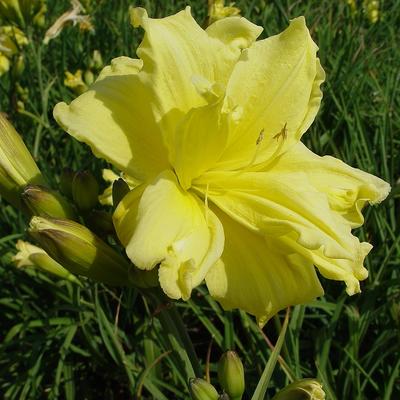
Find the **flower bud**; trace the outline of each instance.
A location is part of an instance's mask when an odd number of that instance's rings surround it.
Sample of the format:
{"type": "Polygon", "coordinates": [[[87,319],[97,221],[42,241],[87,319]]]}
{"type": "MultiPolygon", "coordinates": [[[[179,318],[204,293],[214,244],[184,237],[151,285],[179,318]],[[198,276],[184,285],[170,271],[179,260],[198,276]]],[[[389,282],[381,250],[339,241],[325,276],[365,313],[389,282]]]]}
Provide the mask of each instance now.
{"type": "Polygon", "coordinates": [[[94,210],[85,218],[85,222],[88,227],[101,236],[114,233],[115,231],[112,219],[112,215],[106,211],[100,210],[94,210]]]}
{"type": "Polygon", "coordinates": [[[273,400],[325,400],[325,393],[322,388],[322,385],[315,379],[305,379],[294,382],[286,387],[273,397],[273,400]]]}
{"type": "Polygon", "coordinates": [[[90,86],[94,81],[95,80],[93,72],[89,69],[84,72],[84,81],[86,85],[90,86]]]}
{"type": "Polygon", "coordinates": [[[22,74],[24,72],[25,66],[25,62],[23,54],[19,55],[13,65],[13,71],[12,69],[13,77],[14,79],[18,80],[18,79],[22,74]]]}
{"type": "Polygon", "coordinates": [[[127,183],[121,177],[113,182],[112,191],[113,206],[116,208],[125,195],[129,193],[130,189],[127,183]]]}
{"type": "Polygon", "coordinates": [[[18,23],[23,26],[24,25],[24,21],[19,2],[18,0],[9,0],[7,1],[1,1],[0,4],[0,14],[5,20],[9,20],[14,21],[18,23]]]}
{"type": "Polygon", "coordinates": [[[58,218],[76,219],[76,213],[70,204],[58,193],[40,185],[29,185],[23,190],[22,197],[24,202],[33,215],[42,216],[46,216],[58,218]]]}
{"type": "Polygon", "coordinates": [[[66,196],[71,199],[72,199],[72,184],[75,174],[75,172],[71,169],[67,167],[65,168],[64,168],[60,176],[60,191],[66,196]]]}
{"type": "Polygon", "coordinates": [[[130,264],[119,254],[88,229],[84,226],[70,220],[55,219],[39,217],[36,216],[31,219],[29,232],[40,244],[49,255],[70,271],[75,274],[83,275],[100,282],[112,285],[129,285],[129,276],[130,264]]]}
{"type": "Polygon", "coordinates": [[[218,393],[213,385],[204,380],[200,378],[194,378],[189,381],[189,387],[191,396],[193,400],[218,400],[218,393]]]}
{"type": "Polygon", "coordinates": [[[8,201],[18,208],[21,204],[20,199],[20,195],[24,187],[30,184],[37,184],[44,185],[45,181],[40,172],[36,164],[22,140],[14,128],[0,112],[0,194],[8,201]]]}
{"type": "Polygon", "coordinates": [[[93,68],[98,71],[102,69],[104,65],[101,53],[99,50],[94,50],[89,64],[91,68],[93,68]]]}
{"type": "Polygon", "coordinates": [[[244,369],[241,361],[239,357],[236,352],[232,351],[226,351],[222,356],[219,362],[218,367],[218,375],[219,381],[222,387],[232,400],[241,399],[245,389],[244,369]]]}
{"type": "Polygon", "coordinates": [[[18,252],[12,259],[12,260],[18,268],[36,268],[43,271],[48,272],[54,275],[78,284],[80,284],[79,280],[67,270],[54,260],[42,249],[30,243],[19,240],[16,245],[18,252]]]}
{"type": "Polygon", "coordinates": [[[72,191],[73,199],[78,208],[82,211],[89,211],[98,203],[99,188],[98,184],[96,180],[92,174],[88,171],[81,171],[76,173],[72,183],[72,191]]]}

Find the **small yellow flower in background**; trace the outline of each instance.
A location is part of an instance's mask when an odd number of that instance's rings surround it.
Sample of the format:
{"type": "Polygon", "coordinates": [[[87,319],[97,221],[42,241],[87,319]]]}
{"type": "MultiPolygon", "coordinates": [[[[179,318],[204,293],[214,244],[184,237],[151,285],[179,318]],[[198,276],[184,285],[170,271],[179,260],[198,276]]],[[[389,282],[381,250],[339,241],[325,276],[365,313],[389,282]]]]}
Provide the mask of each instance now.
{"type": "Polygon", "coordinates": [[[52,274],[75,283],[79,284],[79,280],[72,274],[53,259],[42,249],[28,242],[18,240],[16,246],[18,253],[13,256],[13,261],[17,268],[35,268],[52,274]]]}
{"type": "Polygon", "coordinates": [[[230,3],[229,6],[225,6],[225,0],[208,0],[208,25],[216,21],[227,17],[236,16],[240,14],[240,9],[234,6],[235,3],[230,3]]]}
{"type": "Polygon", "coordinates": [[[357,7],[356,0],[346,0],[348,5],[349,6],[351,10],[351,14],[354,15],[356,13],[357,9],[357,7]]]}
{"type": "Polygon", "coordinates": [[[351,16],[355,16],[359,11],[365,14],[371,24],[374,24],[379,21],[380,17],[380,4],[379,0],[363,0],[362,5],[361,2],[357,5],[357,0],[347,0],[347,4],[348,4],[351,10],[351,16]]]}
{"type": "Polygon", "coordinates": [[[360,291],[359,281],[368,277],[362,262],[372,246],[352,235],[351,230],[363,224],[363,205],[380,203],[388,194],[391,187],[379,178],[349,166],[334,157],[321,157],[308,150],[300,141],[317,114],[322,96],[320,86],[326,76],[316,55],[318,48],[311,38],[303,17],[292,20],[288,28],[280,34],[264,40],[256,41],[263,29],[240,17],[223,18],[203,30],[192,17],[189,7],[175,15],[160,19],[149,18],[143,8],[131,10],[132,25],[144,27],[145,36],[137,52],[139,58],[119,57],[103,70],[90,89],[70,104],[60,103],[53,109],[56,120],[72,136],[90,145],[94,154],[105,159],[127,175],[143,182],[125,196],[114,213],[114,226],[128,256],[137,267],[144,270],[158,270],[160,284],[165,293],[172,299],[188,299],[193,289],[205,280],[211,294],[227,309],[240,308],[254,315],[261,324],[285,306],[308,302],[324,293],[314,267],[326,278],[345,281],[349,295],[360,291]]]}
{"type": "Polygon", "coordinates": [[[79,95],[85,92],[88,88],[82,78],[82,70],[78,69],[74,74],[68,71],[65,72],[64,86],[68,87],[74,91],[74,93],[78,94],[79,95]]]}
{"type": "Polygon", "coordinates": [[[364,0],[363,5],[364,12],[366,13],[369,20],[372,24],[377,23],[380,17],[379,8],[379,1],[377,0],[364,0]]]}
{"type": "Polygon", "coordinates": [[[141,182],[129,177],[124,174],[119,175],[110,169],[103,169],[102,177],[105,181],[109,183],[109,185],[99,197],[100,204],[105,205],[113,205],[112,191],[113,189],[113,183],[120,178],[123,178],[130,188],[132,189],[141,184],[141,182]]]}
{"type": "Polygon", "coordinates": [[[10,67],[10,62],[8,58],[3,54],[0,51],[0,76],[9,71],[10,67]]]}
{"type": "Polygon", "coordinates": [[[11,61],[12,57],[19,53],[22,48],[23,47],[28,44],[28,40],[23,32],[19,29],[15,27],[9,26],[1,26],[0,29],[0,76],[5,73],[9,71],[11,65],[11,61]]]}
{"type": "Polygon", "coordinates": [[[102,194],[99,195],[99,200],[100,204],[105,205],[109,205],[110,207],[113,203],[112,194],[112,189],[114,181],[119,180],[120,176],[110,169],[103,169],[102,174],[103,180],[110,184],[109,185],[109,186],[104,190],[102,194]]]}
{"type": "Polygon", "coordinates": [[[86,15],[82,15],[81,12],[84,12],[84,8],[78,0],[71,0],[72,9],[62,14],[46,32],[43,40],[44,44],[48,44],[50,40],[56,38],[61,32],[66,25],[71,23],[74,25],[79,24],[80,29],[83,31],[93,31],[94,28],[90,20],[90,16],[86,15]]]}

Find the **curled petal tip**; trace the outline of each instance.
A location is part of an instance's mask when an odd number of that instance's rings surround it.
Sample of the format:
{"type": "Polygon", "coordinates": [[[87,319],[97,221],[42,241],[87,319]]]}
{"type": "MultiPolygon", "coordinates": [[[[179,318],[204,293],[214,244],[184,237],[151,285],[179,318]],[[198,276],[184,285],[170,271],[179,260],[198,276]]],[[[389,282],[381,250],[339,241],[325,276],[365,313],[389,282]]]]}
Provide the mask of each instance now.
{"type": "Polygon", "coordinates": [[[130,8],[130,19],[132,26],[136,28],[141,26],[143,27],[145,22],[148,18],[147,10],[141,7],[132,7],[134,8],[130,8]]]}

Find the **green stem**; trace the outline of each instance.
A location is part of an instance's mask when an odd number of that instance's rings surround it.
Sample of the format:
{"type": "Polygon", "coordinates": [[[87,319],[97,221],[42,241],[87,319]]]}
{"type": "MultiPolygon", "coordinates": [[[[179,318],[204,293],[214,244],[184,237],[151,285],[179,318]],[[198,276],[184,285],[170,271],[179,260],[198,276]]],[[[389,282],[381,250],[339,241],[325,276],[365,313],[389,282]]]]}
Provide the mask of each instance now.
{"type": "Polygon", "coordinates": [[[186,382],[193,377],[201,377],[203,373],[192,342],[187,332],[186,328],[178,311],[173,303],[164,295],[160,289],[150,289],[142,291],[146,298],[150,299],[153,305],[158,310],[156,316],[159,320],[163,328],[168,344],[174,351],[171,356],[172,356],[180,367],[180,371],[186,382]]]}

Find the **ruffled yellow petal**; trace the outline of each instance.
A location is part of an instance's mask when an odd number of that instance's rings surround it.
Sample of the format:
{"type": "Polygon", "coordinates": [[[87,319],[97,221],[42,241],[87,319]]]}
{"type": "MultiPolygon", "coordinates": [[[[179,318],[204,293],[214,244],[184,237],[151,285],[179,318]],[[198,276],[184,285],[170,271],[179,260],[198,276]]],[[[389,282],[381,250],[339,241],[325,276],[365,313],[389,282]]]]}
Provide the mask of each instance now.
{"type": "Polygon", "coordinates": [[[231,136],[229,145],[220,161],[220,168],[229,169],[251,167],[259,163],[264,163],[278,153],[297,142],[313,121],[318,110],[322,96],[319,87],[325,76],[316,55],[317,47],[311,38],[302,16],[291,21],[290,26],[282,33],[264,40],[255,42],[251,47],[243,52],[239,61],[235,67],[227,87],[227,96],[233,100],[235,104],[243,109],[241,122],[231,136]]]}
{"type": "Polygon", "coordinates": [[[253,43],[262,32],[263,28],[253,24],[245,18],[236,16],[228,18],[216,21],[207,27],[206,31],[209,36],[214,38],[231,47],[241,49],[245,49],[251,46],[253,43]]]}
{"type": "Polygon", "coordinates": [[[325,278],[345,282],[346,286],[346,290],[349,295],[353,295],[360,292],[360,281],[365,280],[368,276],[368,271],[363,266],[364,260],[373,246],[368,243],[355,241],[354,246],[354,255],[352,259],[328,257],[324,254],[324,249],[320,249],[310,250],[298,243],[294,234],[281,235],[275,244],[276,248],[280,248],[282,252],[298,254],[311,261],[325,278]]]}
{"type": "MultiPolygon", "coordinates": [[[[268,238],[287,238],[286,247],[310,259],[320,268],[321,263],[317,264],[316,255],[333,261],[336,266],[335,278],[350,282],[349,274],[358,280],[366,277],[366,271],[363,265],[363,260],[366,254],[366,248],[364,244],[360,244],[359,240],[351,234],[351,228],[349,224],[344,222],[342,216],[331,210],[327,195],[317,190],[308,180],[306,173],[291,171],[287,173],[276,171],[272,168],[270,172],[232,172],[210,173],[204,174],[202,178],[207,182],[206,187],[195,186],[207,195],[209,201],[214,203],[236,221],[251,230],[268,238]],[[336,260],[348,260],[344,263],[337,263],[336,260]]],[[[333,277],[334,273],[328,273],[333,277]]]]}
{"type": "Polygon", "coordinates": [[[170,148],[174,146],[174,137],[176,126],[182,116],[192,108],[208,104],[192,82],[192,77],[201,77],[212,83],[216,82],[225,87],[243,48],[249,46],[257,37],[262,29],[244,19],[236,18],[227,23],[212,24],[205,32],[190,15],[190,6],[186,9],[172,16],[160,19],[149,18],[146,11],[141,8],[132,8],[131,13],[131,20],[134,27],[141,26],[145,31],[144,38],[136,53],[143,61],[143,68],[140,74],[143,81],[148,84],[153,93],[152,98],[156,114],[162,118],[166,142],[170,148]]]}
{"type": "Polygon", "coordinates": [[[225,245],[221,260],[212,267],[206,277],[206,282],[211,295],[219,301],[225,309],[239,308],[256,316],[260,324],[264,323],[278,311],[290,305],[307,303],[324,293],[317,277],[315,269],[310,261],[297,254],[280,252],[276,250],[274,240],[252,232],[223,213],[217,212],[218,217],[223,223],[225,235],[225,245]]]}
{"type": "Polygon", "coordinates": [[[132,176],[144,181],[150,179],[166,168],[168,164],[166,150],[163,145],[160,129],[156,122],[152,113],[152,104],[146,88],[141,84],[138,73],[142,64],[140,60],[135,60],[123,57],[113,60],[111,67],[106,67],[102,72],[99,79],[91,86],[89,90],[77,98],[69,105],[62,103],[57,104],[54,110],[54,116],[57,121],[66,131],[79,140],[89,144],[95,155],[105,159],[121,170],[132,176]]]}
{"type": "Polygon", "coordinates": [[[201,283],[209,269],[219,258],[223,249],[224,238],[222,225],[210,210],[206,210],[201,202],[193,195],[181,189],[173,172],[169,170],[159,175],[153,183],[144,188],[144,185],[131,191],[120,203],[114,215],[114,223],[118,236],[126,248],[127,255],[138,268],[150,270],[160,263],[159,276],[160,284],[167,295],[172,298],[188,298],[193,288],[201,283]]]}
{"type": "Polygon", "coordinates": [[[340,160],[330,156],[320,157],[308,149],[301,142],[286,153],[279,157],[271,167],[274,171],[286,173],[293,171],[303,171],[307,176],[309,182],[319,191],[325,193],[328,197],[329,204],[331,209],[341,215],[347,224],[348,222],[352,228],[360,227],[364,221],[361,211],[366,204],[378,204],[386,198],[390,191],[390,185],[381,179],[375,176],[356,168],[351,167],[340,160]]]}

